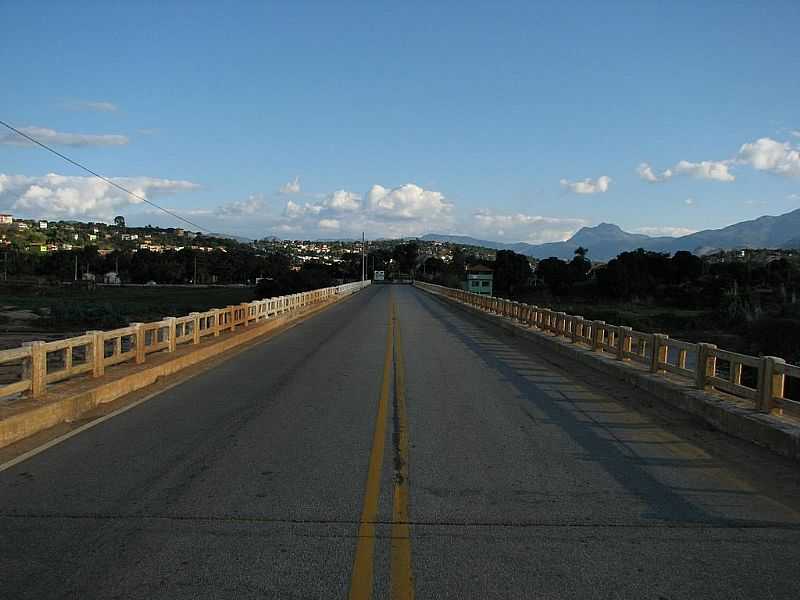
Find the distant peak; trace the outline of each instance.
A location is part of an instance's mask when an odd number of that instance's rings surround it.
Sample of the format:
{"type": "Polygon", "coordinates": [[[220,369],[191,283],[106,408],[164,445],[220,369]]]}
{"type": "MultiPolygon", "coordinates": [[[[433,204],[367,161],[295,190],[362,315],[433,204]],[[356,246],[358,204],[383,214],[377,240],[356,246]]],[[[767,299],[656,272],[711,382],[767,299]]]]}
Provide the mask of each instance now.
{"type": "Polygon", "coordinates": [[[618,232],[623,230],[616,224],[603,222],[599,224],[593,228],[585,228],[588,229],[593,229],[597,231],[611,231],[618,232]]]}

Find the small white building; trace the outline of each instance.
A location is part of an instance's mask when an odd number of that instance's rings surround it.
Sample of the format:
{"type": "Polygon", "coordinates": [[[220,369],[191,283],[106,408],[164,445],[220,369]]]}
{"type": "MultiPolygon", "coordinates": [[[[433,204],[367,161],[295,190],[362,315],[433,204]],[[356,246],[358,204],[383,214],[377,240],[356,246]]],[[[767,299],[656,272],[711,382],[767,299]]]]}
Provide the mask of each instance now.
{"type": "Polygon", "coordinates": [[[0,225],[9,225],[13,223],[13,219],[12,215],[8,214],[0,214],[0,225]]]}
{"type": "Polygon", "coordinates": [[[40,220],[38,223],[39,230],[40,229],[48,229],[48,221],[44,220],[40,220]]]}
{"type": "Polygon", "coordinates": [[[121,285],[121,280],[118,273],[112,271],[105,274],[103,279],[105,284],[116,285],[121,285]]]}

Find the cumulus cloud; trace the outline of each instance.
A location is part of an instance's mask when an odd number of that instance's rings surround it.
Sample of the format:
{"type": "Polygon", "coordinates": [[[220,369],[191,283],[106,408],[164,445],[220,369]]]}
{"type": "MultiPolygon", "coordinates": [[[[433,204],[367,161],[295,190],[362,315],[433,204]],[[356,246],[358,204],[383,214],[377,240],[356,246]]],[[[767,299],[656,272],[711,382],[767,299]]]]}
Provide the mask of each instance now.
{"type": "MultiPolygon", "coordinates": [[[[121,208],[143,202],[96,177],[68,176],[52,173],[35,177],[0,174],[0,208],[9,209],[36,217],[76,217],[80,216],[111,217],[121,208]]],[[[140,196],[148,199],[173,193],[198,189],[198,185],[189,181],[164,179],[149,177],[118,177],[111,180],[140,196]]]]}
{"type": "Polygon", "coordinates": [[[74,110],[83,110],[99,112],[115,112],[118,110],[118,106],[111,102],[105,101],[75,101],[67,104],[67,108],[74,110]]]}
{"type": "Polygon", "coordinates": [[[656,173],[648,163],[644,162],[637,167],[637,172],[640,178],[651,183],[661,182],[672,177],[673,173],[671,169],[667,169],[658,174],[656,173]]]}
{"type": "Polygon", "coordinates": [[[361,196],[355,193],[343,190],[339,190],[327,196],[322,205],[333,211],[342,212],[351,212],[359,210],[361,207],[361,196]]]}
{"type": "Polygon", "coordinates": [[[684,200],[684,204],[688,206],[691,206],[695,204],[695,200],[694,199],[690,197],[691,198],[687,198],[684,200]]]}
{"type": "Polygon", "coordinates": [[[794,137],[800,137],[800,130],[792,130],[791,133],[794,137]]]}
{"type": "Polygon", "coordinates": [[[637,172],[640,178],[651,183],[658,183],[666,181],[677,175],[684,175],[691,176],[698,179],[704,179],[728,182],[734,181],[735,177],[729,170],[732,161],[708,161],[692,162],[681,159],[677,164],[658,173],[647,163],[641,163],[637,168],[637,172]]]}
{"type": "Polygon", "coordinates": [[[633,232],[653,236],[661,236],[680,237],[694,233],[698,230],[682,227],[658,226],[654,226],[652,227],[641,227],[633,229],[633,232]]]}
{"type": "Polygon", "coordinates": [[[288,182],[280,187],[280,193],[285,194],[298,194],[301,190],[301,186],[299,181],[299,177],[295,177],[292,181],[288,182]]]}
{"type": "Polygon", "coordinates": [[[304,202],[288,199],[279,223],[303,232],[324,231],[341,231],[343,235],[353,235],[366,230],[372,237],[417,235],[449,224],[453,206],[442,193],[424,189],[414,184],[406,184],[396,188],[388,188],[378,185],[373,185],[364,197],[352,191],[338,190],[320,198],[304,202]]]}
{"type": "MultiPolygon", "coordinates": [[[[20,131],[45,144],[76,147],[99,146],[110,146],[125,145],[129,143],[129,139],[125,135],[107,134],[88,134],[59,132],[53,129],[38,127],[20,127],[20,131]]],[[[0,137],[0,144],[23,146],[33,146],[33,143],[14,132],[10,132],[0,137]]]]}
{"type": "Polygon", "coordinates": [[[225,217],[232,217],[253,216],[263,213],[265,209],[265,203],[261,194],[254,194],[245,200],[229,202],[218,207],[216,211],[218,215],[225,217]]]}
{"type": "Polygon", "coordinates": [[[780,142],[766,137],[742,145],[737,156],[739,162],[750,165],[757,170],[767,171],[784,176],[800,176],[800,151],[794,148],[787,142],[780,142]]]}
{"type": "Polygon", "coordinates": [[[729,172],[730,161],[702,161],[698,163],[682,160],[674,166],[673,170],[676,175],[688,175],[700,179],[706,179],[727,182],[735,181],[735,176],[729,172]]]}
{"type": "Polygon", "coordinates": [[[581,181],[570,181],[566,179],[561,179],[560,184],[574,193],[581,194],[590,194],[607,192],[612,181],[610,177],[603,175],[594,180],[588,178],[581,181]]]}
{"type": "Polygon", "coordinates": [[[367,203],[370,210],[373,214],[384,218],[412,220],[423,218],[434,219],[452,211],[453,205],[447,201],[441,192],[426,190],[414,184],[409,183],[393,189],[389,189],[374,184],[367,194],[367,203]]]}
{"type": "Polygon", "coordinates": [[[321,219],[318,224],[320,229],[329,230],[338,230],[340,227],[340,221],[337,219],[321,219]]]}
{"type": "Polygon", "coordinates": [[[588,224],[584,219],[547,217],[522,213],[508,214],[500,214],[487,210],[481,210],[474,213],[474,227],[478,235],[489,236],[510,241],[521,241],[531,243],[541,243],[559,241],[564,241],[573,235],[579,228],[588,224]]]}

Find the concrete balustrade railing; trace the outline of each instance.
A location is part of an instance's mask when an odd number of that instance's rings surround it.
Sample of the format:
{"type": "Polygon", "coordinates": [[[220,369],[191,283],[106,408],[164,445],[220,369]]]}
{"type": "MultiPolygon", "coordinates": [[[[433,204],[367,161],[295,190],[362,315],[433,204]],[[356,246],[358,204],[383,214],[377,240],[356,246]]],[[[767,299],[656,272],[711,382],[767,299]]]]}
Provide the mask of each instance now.
{"type": "Polygon", "coordinates": [[[0,351],[0,366],[16,367],[19,380],[6,384],[0,384],[0,398],[21,395],[37,398],[44,394],[48,385],[85,374],[96,378],[104,375],[107,368],[126,362],[140,364],[145,362],[148,355],[158,352],[174,352],[178,346],[186,344],[199,344],[204,337],[235,331],[238,327],[247,327],[275,316],[326,301],[333,297],[349,295],[369,285],[370,281],[352,283],[230,306],[223,309],[216,308],[179,317],[167,317],[159,321],[144,323],[133,323],[126,327],[108,331],[89,331],[84,335],[51,342],[35,341],[26,343],[22,347],[0,351]]]}
{"type": "Polygon", "coordinates": [[[796,389],[800,388],[800,366],[788,364],[781,358],[768,356],[756,357],[724,350],[707,343],[692,343],[671,338],[667,335],[640,332],[624,326],[611,325],[599,320],[595,321],[537,306],[417,281],[415,285],[430,292],[449,297],[489,313],[515,320],[520,324],[585,346],[596,352],[610,355],[621,361],[637,363],[648,368],[653,373],[670,374],[693,381],[694,386],[703,390],[715,389],[751,402],[758,411],[778,415],[789,414],[800,419],[800,400],[785,397],[787,377],[797,381],[796,389]]]}

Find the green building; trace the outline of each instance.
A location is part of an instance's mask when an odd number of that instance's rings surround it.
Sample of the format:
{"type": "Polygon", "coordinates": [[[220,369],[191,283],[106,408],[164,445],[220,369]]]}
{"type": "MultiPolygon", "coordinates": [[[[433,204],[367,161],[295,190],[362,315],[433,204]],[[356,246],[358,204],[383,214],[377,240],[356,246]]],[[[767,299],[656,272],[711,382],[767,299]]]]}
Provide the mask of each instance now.
{"type": "Polygon", "coordinates": [[[465,289],[470,292],[490,296],[492,295],[493,279],[493,270],[482,265],[476,265],[467,268],[466,274],[465,289]]]}

